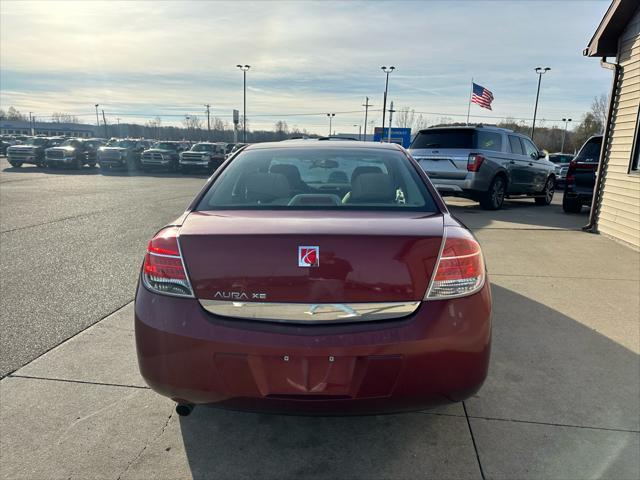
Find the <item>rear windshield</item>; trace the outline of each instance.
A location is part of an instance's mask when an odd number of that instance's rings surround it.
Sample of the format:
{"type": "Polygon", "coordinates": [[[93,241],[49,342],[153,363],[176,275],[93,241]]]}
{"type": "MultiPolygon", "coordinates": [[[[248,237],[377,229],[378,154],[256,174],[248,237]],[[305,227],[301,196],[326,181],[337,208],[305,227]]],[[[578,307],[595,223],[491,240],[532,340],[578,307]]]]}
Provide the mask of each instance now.
{"type": "Polygon", "coordinates": [[[576,161],[589,163],[598,162],[602,140],[602,137],[596,137],[589,140],[585,143],[576,157],[576,161]]]}
{"type": "Polygon", "coordinates": [[[423,132],[419,132],[410,147],[413,149],[428,149],[449,148],[470,149],[474,148],[473,145],[474,129],[451,129],[449,130],[436,130],[423,132]]]}
{"type": "Polygon", "coordinates": [[[419,132],[410,147],[412,149],[480,149],[498,151],[502,151],[502,134],[497,132],[469,129],[438,129],[436,130],[419,132]]]}
{"type": "Polygon", "coordinates": [[[433,212],[437,211],[434,201],[418,173],[401,152],[362,148],[358,149],[323,148],[319,149],[251,149],[241,153],[233,160],[216,180],[198,205],[197,210],[240,209],[317,209],[412,210],[433,212]]]}

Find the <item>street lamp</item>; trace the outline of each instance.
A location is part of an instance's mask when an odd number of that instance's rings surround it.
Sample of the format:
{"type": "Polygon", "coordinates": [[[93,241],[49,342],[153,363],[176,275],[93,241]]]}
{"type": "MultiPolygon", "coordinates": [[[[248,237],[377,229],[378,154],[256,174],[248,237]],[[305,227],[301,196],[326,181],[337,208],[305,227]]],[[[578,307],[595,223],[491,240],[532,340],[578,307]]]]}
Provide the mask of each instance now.
{"type": "Polygon", "coordinates": [[[534,114],[531,133],[531,139],[534,140],[535,125],[537,113],[538,102],[542,75],[546,73],[551,70],[549,67],[535,67],[535,71],[539,76],[537,90],[535,106],[534,110],[534,114]]]}
{"type": "Polygon", "coordinates": [[[243,73],[243,141],[245,144],[247,140],[246,133],[246,72],[250,69],[250,65],[243,65],[240,64],[236,65],[243,73]]]}
{"type": "Polygon", "coordinates": [[[568,122],[570,122],[573,120],[570,118],[563,118],[562,120],[565,124],[563,132],[562,140],[561,153],[564,153],[564,149],[566,133],[567,132],[568,122]]]}
{"type": "Polygon", "coordinates": [[[356,127],[358,127],[358,140],[362,140],[362,126],[358,124],[354,124],[351,126],[356,127]]]}
{"type": "Polygon", "coordinates": [[[335,113],[326,113],[327,117],[329,117],[329,137],[331,136],[332,128],[332,120],[334,116],[335,118],[335,113]]]}
{"type": "Polygon", "coordinates": [[[185,115],[186,122],[187,136],[187,140],[191,140],[190,125],[191,124],[190,119],[191,117],[187,115],[186,117],[185,115]]]}
{"type": "MultiPolygon", "coordinates": [[[[388,88],[389,74],[393,72],[395,69],[394,65],[387,68],[386,66],[382,66],[381,69],[386,75],[385,89],[384,93],[383,108],[382,127],[384,130],[385,121],[386,109],[386,105],[388,92],[388,88]]],[[[383,140],[382,135],[381,137],[381,143],[383,140]]]]}
{"type": "Polygon", "coordinates": [[[98,110],[99,104],[95,104],[95,108],[96,114],[97,126],[99,130],[100,125],[99,118],[98,110]]]}

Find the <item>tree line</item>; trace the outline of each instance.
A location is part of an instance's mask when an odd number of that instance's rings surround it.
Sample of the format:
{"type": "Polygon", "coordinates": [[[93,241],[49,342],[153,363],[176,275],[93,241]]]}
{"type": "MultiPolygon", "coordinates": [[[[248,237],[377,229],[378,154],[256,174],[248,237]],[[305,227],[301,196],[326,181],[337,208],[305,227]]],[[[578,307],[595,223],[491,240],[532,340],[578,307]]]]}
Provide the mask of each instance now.
{"type": "MultiPolygon", "coordinates": [[[[242,141],[243,124],[244,120],[241,115],[237,130],[229,123],[217,117],[212,117],[209,124],[198,115],[185,115],[181,126],[164,125],[162,119],[158,116],[142,125],[135,123],[111,123],[106,125],[102,122],[96,134],[105,138],[118,137],[148,138],[152,139],[227,142],[233,142],[237,132],[238,141],[242,141]]],[[[534,140],[539,147],[550,152],[559,152],[562,148],[564,135],[564,152],[575,153],[589,137],[602,132],[605,124],[608,105],[607,95],[601,95],[594,98],[590,110],[584,113],[580,120],[573,120],[565,135],[564,127],[546,126],[543,118],[537,123],[534,140]]],[[[251,143],[257,142],[276,141],[294,138],[319,136],[309,133],[306,129],[290,128],[285,120],[275,122],[272,129],[252,130],[247,120],[247,141],[251,143]]],[[[396,127],[411,128],[413,133],[430,126],[467,125],[461,122],[454,122],[450,117],[442,117],[432,125],[422,114],[417,114],[413,108],[404,107],[397,110],[394,118],[396,127]]],[[[510,118],[507,118],[493,125],[529,135],[532,129],[528,123],[510,118]]],[[[6,112],[0,109],[0,120],[28,121],[29,117],[10,105],[6,112]]],[[[80,123],[76,116],[62,112],[53,112],[50,119],[54,123],[80,123]]]]}

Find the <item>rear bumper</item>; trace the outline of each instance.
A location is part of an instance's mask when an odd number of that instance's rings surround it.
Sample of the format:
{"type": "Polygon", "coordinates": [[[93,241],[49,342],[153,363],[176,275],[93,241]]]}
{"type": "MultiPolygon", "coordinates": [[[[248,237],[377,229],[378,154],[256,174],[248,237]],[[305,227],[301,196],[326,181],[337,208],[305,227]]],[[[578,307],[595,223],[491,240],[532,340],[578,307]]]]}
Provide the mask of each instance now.
{"type": "Polygon", "coordinates": [[[468,297],[443,301],[424,302],[414,314],[404,319],[360,324],[305,326],[227,319],[207,313],[196,300],[157,295],[139,285],[135,305],[135,328],[140,373],[153,390],[176,401],[246,410],[306,414],[357,414],[415,410],[465,399],[478,390],[486,377],[489,363],[491,328],[491,293],[487,283],[479,293],[468,297]]]}
{"type": "Polygon", "coordinates": [[[471,174],[467,174],[467,178],[463,179],[444,179],[430,176],[431,181],[439,192],[444,195],[454,195],[474,197],[477,193],[487,191],[489,187],[489,182],[485,182],[482,178],[477,175],[471,174]]]}

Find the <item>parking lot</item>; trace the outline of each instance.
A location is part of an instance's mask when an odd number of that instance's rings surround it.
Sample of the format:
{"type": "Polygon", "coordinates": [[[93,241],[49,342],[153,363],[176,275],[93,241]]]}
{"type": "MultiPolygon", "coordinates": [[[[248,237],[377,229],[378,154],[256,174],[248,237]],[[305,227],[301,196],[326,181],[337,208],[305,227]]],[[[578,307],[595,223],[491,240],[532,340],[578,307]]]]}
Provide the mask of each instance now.
{"type": "Polygon", "coordinates": [[[493,348],[490,374],[483,388],[467,402],[410,414],[357,417],[303,417],[264,415],[197,407],[189,417],[177,417],[173,403],[149,390],[137,372],[132,317],[136,278],[147,240],[163,225],[179,215],[205,180],[205,175],[100,173],[97,169],[47,171],[33,167],[11,168],[3,157],[0,161],[1,359],[1,478],[30,478],[367,478],[588,478],[637,479],[640,475],[640,254],[605,237],[580,231],[588,216],[563,214],[560,191],[550,207],[536,207],[532,200],[508,201],[502,211],[485,211],[467,200],[447,199],[453,211],[477,235],[487,258],[494,303],[493,348]]]}

